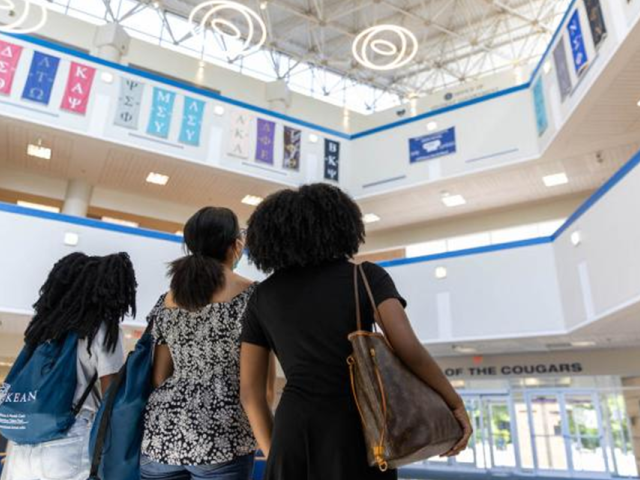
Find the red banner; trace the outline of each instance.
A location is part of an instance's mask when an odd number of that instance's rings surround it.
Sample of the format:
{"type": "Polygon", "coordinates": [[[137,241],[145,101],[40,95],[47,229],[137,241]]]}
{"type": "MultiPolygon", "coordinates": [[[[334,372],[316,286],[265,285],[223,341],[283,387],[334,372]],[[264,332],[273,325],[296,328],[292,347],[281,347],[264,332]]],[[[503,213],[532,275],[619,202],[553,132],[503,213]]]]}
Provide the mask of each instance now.
{"type": "Polygon", "coordinates": [[[0,41],[0,94],[5,95],[10,95],[15,73],[22,51],[22,47],[2,41],[0,41]]]}
{"type": "Polygon", "coordinates": [[[88,104],[96,69],[87,66],[72,62],[70,68],[68,80],[62,102],[61,109],[80,114],[86,114],[88,104]]]}

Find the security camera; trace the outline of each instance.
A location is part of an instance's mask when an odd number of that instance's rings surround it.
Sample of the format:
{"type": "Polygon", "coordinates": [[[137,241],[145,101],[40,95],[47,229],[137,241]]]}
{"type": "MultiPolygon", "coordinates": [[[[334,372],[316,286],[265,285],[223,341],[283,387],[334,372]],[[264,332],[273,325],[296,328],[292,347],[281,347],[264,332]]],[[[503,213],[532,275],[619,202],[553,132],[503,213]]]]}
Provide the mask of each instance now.
{"type": "Polygon", "coordinates": [[[406,109],[401,109],[396,111],[396,115],[399,117],[401,117],[405,116],[406,112],[406,109]]]}

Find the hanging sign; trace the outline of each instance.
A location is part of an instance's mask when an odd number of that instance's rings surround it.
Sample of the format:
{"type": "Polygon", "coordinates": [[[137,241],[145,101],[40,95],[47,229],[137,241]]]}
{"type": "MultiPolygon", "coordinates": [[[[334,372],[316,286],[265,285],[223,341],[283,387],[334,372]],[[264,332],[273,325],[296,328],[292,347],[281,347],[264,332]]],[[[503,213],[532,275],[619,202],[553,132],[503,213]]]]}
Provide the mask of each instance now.
{"type": "Polygon", "coordinates": [[[410,157],[410,163],[414,163],[452,154],[457,151],[456,141],[455,126],[446,130],[410,139],[409,141],[410,157]]]}
{"type": "Polygon", "coordinates": [[[229,155],[245,159],[249,157],[250,141],[250,129],[251,117],[248,115],[240,111],[231,111],[231,135],[228,150],[229,155]]]}
{"type": "Polygon", "coordinates": [[[131,79],[121,78],[121,82],[120,93],[116,110],[115,125],[131,129],[137,129],[138,127],[141,104],[145,84],[139,82],[131,79]]]}
{"type": "Polygon", "coordinates": [[[553,53],[554,61],[562,102],[564,102],[569,95],[570,97],[573,87],[571,77],[569,70],[565,45],[564,37],[561,38],[553,53]]]}
{"type": "Polygon", "coordinates": [[[170,130],[174,104],[176,95],[175,92],[170,91],[154,86],[152,107],[147,130],[147,134],[162,138],[168,138],[170,130]]]}
{"type": "Polygon", "coordinates": [[[274,164],[274,152],[275,126],[274,122],[258,118],[257,123],[256,161],[267,164],[272,165],[274,164]]]}
{"type": "Polygon", "coordinates": [[[340,150],[340,143],[329,139],[325,139],[324,173],[324,179],[338,182],[339,180],[340,150]]]}
{"type": "Polygon", "coordinates": [[[570,43],[576,73],[579,77],[586,71],[588,64],[588,58],[578,10],[576,10],[571,17],[567,27],[569,35],[570,43]]]}
{"type": "Polygon", "coordinates": [[[49,104],[52,91],[60,62],[59,58],[50,55],[35,51],[32,60],[28,76],[22,96],[23,99],[33,101],[45,105],[49,104]]]}
{"type": "Polygon", "coordinates": [[[541,76],[535,84],[533,88],[533,94],[538,135],[542,136],[548,127],[548,120],[547,115],[543,81],[541,76]]]}
{"type": "Polygon", "coordinates": [[[607,35],[607,30],[601,5],[600,0],[584,0],[584,2],[588,17],[594,45],[597,51],[607,35]]]}
{"type": "Polygon", "coordinates": [[[96,71],[94,68],[72,62],[70,68],[67,84],[60,109],[84,115],[86,114],[93,83],[96,71]]]}
{"type": "Polygon", "coordinates": [[[293,170],[297,171],[300,169],[301,149],[301,137],[302,133],[301,130],[285,126],[284,129],[284,145],[283,168],[289,170],[293,170]]]}
{"type": "Polygon", "coordinates": [[[5,42],[0,40],[0,95],[9,95],[11,92],[16,69],[20,59],[23,48],[20,46],[5,42]]]}
{"type": "Polygon", "coordinates": [[[206,104],[204,101],[188,97],[184,97],[184,103],[183,116],[179,141],[185,144],[195,146],[200,146],[200,141],[203,117],[206,104]]]}

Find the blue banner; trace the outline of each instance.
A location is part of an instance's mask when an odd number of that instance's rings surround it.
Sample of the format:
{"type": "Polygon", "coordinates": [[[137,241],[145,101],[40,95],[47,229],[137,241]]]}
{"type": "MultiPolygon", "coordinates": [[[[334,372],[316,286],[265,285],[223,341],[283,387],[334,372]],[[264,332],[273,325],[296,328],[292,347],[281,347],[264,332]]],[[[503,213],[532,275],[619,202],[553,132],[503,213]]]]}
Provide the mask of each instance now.
{"type": "Polygon", "coordinates": [[[148,134],[162,138],[167,138],[169,135],[176,93],[174,92],[154,87],[152,107],[147,132],[148,134]]]}
{"type": "Polygon", "coordinates": [[[579,11],[577,9],[571,17],[567,27],[569,35],[570,43],[576,73],[579,77],[585,70],[588,65],[588,58],[584,38],[581,27],[579,15],[579,11]]]}
{"type": "Polygon", "coordinates": [[[329,139],[325,139],[324,171],[324,179],[339,182],[340,164],[340,143],[329,139]]]}
{"type": "Polygon", "coordinates": [[[184,97],[184,103],[183,116],[179,141],[184,144],[195,146],[200,146],[200,141],[203,117],[206,104],[204,101],[188,97],[184,97]]]}
{"type": "Polygon", "coordinates": [[[457,151],[456,142],[455,126],[449,129],[431,134],[409,139],[410,159],[410,163],[414,163],[452,154],[457,151]]]}
{"type": "Polygon", "coordinates": [[[537,128],[539,136],[542,136],[548,127],[548,121],[545,98],[543,81],[541,76],[533,87],[533,92],[535,111],[537,128]]]}
{"type": "Polygon", "coordinates": [[[45,105],[49,104],[60,61],[59,58],[36,51],[34,52],[28,76],[22,96],[23,99],[33,101],[45,105]]]}

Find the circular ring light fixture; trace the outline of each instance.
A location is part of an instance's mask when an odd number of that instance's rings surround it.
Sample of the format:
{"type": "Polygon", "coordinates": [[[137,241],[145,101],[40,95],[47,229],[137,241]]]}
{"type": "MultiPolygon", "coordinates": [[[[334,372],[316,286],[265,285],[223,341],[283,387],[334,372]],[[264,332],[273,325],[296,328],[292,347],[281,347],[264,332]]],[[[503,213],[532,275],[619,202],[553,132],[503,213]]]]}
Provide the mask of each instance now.
{"type": "MultiPolygon", "coordinates": [[[[46,6],[40,0],[23,0],[19,3],[23,5],[20,14],[8,24],[0,24],[0,32],[23,34],[31,33],[35,32],[43,27],[47,21],[48,13],[46,6]],[[39,12],[35,18],[31,18],[34,10],[39,12]],[[30,26],[27,25],[37,18],[39,20],[30,26]]],[[[13,0],[0,0],[0,14],[4,13],[14,16],[19,9],[13,0]]]]}
{"type": "Polygon", "coordinates": [[[229,52],[233,56],[243,56],[255,52],[263,46],[267,38],[267,29],[263,20],[256,12],[244,5],[234,1],[224,0],[214,0],[205,2],[196,6],[192,11],[188,19],[191,24],[191,30],[194,35],[204,34],[207,29],[233,40],[238,46],[229,52]],[[243,25],[239,25],[221,16],[222,13],[231,13],[241,16],[243,25]],[[246,28],[246,38],[242,38],[242,26],[246,28]],[[195,17],[201,18],[198,22],[195,17]]]}
{"type": "Polygon", "coordinates": [[[416,55],[418,51],[418,41],[414,34],[409,30],[400,26],[387,24],[370,27],[359,34],[355,39],[352,45],[352,52],[355,58],[359,63],[367,68],[374,70],[385,71],[392,70],[403,66],[409,63],[416,55]],[[385,59],[382,63],[375,61],[371,58],[371,52],[385,59]],[[392,36],[396,42],[388,40],[392,36]]]}

